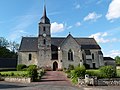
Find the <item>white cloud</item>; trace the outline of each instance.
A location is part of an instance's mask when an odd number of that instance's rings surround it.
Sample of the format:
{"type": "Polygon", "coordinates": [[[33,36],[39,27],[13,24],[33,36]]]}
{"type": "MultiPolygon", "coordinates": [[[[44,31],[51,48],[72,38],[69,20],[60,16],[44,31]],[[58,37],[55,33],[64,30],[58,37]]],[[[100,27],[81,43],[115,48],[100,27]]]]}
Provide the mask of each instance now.
{"type": "Polygon", "coordinates": [[[120,18],[120,0],[112,0],[112,1],[109,6],[108,11],[106,15],[106,17],[108,20],[112,20],[115,19],[120,18]]]}
{"type": "Polygon", "coordinates": [[[82,23],[78,22],[75,24],[77,27],[81,26],[81,24],[82,23]]]}
{"type": "Polygon", "coordinates": [[[90,21],[88,20],[95,21],[101,17],[102,17],[102,14],[98,14],[95,12],[91,12],[93,13],[89,13],[84,19],[84,21],[90,21]]]}
{"type": "Polygon", "coordinates": [[[81,8],[80,7],[80,4],[78,4],[74,7],[77,9],[81,8]]]}
{"type": "Polygon", "coordinates": [[[108,34],[107,32],[102,33],[98,32],[100,33],[93,34],[90,36],[88,37],[92,38],[96,38],[94,39],[99,43],[106,43],[111,41],[108,39],[103,38],[109,35],[108,34]]]}
{"type": "Polygon", "coordinates": [[[55,33],[64,31],[65,26],[64,25],[63,23],[59,23],[55,22],[51,24],[51,33],[55,33]]]}
{"type": "Polygon", "coordinates": [[[68,26],[67,29],[70,29],[74,26],[68,26]]]}
{"type": "Polygon", "coordinates": [[[109,51],[109,52],[105,54],[105,56],[110,57],[116,58],[114,57],[119,56],[120,56],[120,50],[113,50],[109,51]]]}
{"type": "Polygon", "coordinates": [[[103,32],[99,32],[94,34],[93,34],[88,37],[92,38],[96,38],[94,39],[99,43],[109,43],[116,42],[120,42],[120,39],[112,37],[112,38],[108,36],[112,36],[109,34],[107,33],[109,32],[105,32],[101,33],[103,32]]]}

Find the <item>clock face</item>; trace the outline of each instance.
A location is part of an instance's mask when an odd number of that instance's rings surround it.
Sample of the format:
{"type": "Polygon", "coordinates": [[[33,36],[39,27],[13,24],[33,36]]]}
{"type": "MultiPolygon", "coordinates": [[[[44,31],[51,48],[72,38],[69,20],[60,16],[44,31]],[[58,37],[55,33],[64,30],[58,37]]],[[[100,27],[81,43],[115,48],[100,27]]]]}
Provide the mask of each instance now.
{"type": "Polygon", "coordinates": [[[46,37],[46,34],[44,32],[43,37],[46,37]]]}

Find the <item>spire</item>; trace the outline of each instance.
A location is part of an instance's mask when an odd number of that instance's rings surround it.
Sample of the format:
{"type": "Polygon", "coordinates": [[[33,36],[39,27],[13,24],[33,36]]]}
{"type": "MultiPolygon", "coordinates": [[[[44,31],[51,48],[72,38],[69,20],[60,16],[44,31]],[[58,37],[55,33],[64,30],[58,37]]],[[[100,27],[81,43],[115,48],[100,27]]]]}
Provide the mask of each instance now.
{"type": "Polygon", "coordinates": [[[49,24],[50,24],[50,21],[48,17],[47,18],[46,9],[46,5],[45,0],[44,1],[44,6],[43,15],[41,19],[40,23],[49,24]]]}
{"type": "Polygon", "coordinates": [[[46,13],[46,5],[45,0],[44,1],[44,9],[43,16],[46,17],[47,16],[46,13]]]}

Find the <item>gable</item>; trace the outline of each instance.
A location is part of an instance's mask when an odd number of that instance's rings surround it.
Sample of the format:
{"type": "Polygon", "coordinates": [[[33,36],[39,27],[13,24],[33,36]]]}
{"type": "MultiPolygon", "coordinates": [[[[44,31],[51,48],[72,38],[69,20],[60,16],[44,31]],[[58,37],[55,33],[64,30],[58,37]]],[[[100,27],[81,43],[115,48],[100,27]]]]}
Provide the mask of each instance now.
{"type": "Polygon", "coordinates": [[[72,46],[73,48],[74,46],[79,48],[80,46],[74,38],[69,34],[66,39],[64,39],[62,43],[61,42],[60,47],[65,47],[63,46],[67,47],[65,46],[70,47],[72,46]]]}

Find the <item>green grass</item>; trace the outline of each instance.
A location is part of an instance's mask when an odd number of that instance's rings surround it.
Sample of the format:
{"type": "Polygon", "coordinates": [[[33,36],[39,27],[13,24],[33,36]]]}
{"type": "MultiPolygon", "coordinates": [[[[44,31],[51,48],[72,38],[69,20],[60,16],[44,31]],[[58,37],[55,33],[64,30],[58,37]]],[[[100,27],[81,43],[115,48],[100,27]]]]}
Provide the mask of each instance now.
{"type": "Polygon", "coordinates": [[[115,70],[117,71],[117,77],[120,77],[120,69],[115,70]]]}
{"type": "Polygon", "coordinates": [[[19,77],[28,77],[29,73],[28,75],[28,71],[3,71],[5,72],[0,72],[0,73],[2,76],[6,76],[19,77]]]}
{"type": "Polygon", "coordinates": [[[96,70],[92,69],[88,69],[90,70],[86,70],[86,74],[89,74],[91,76],[100,76],[100,71],[95,69],[96,70]]]}

